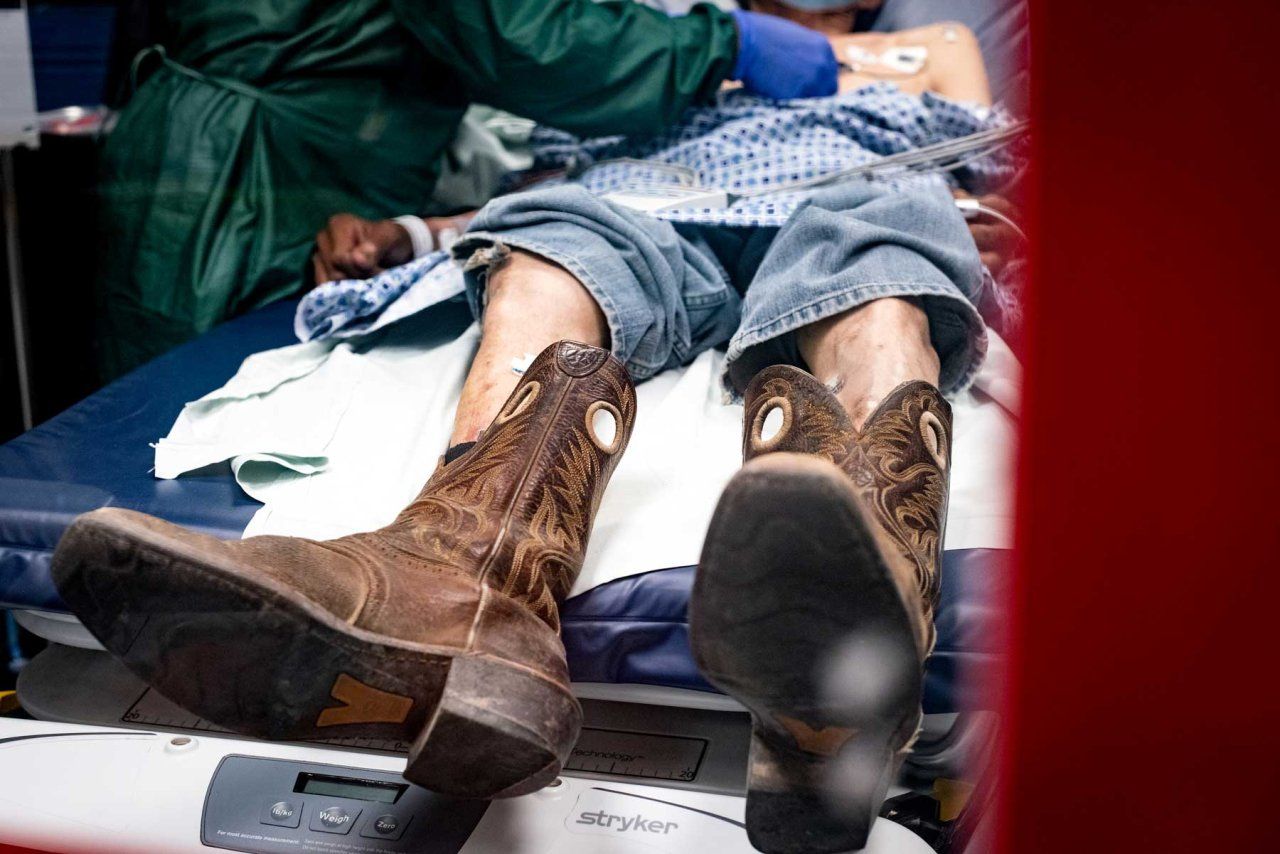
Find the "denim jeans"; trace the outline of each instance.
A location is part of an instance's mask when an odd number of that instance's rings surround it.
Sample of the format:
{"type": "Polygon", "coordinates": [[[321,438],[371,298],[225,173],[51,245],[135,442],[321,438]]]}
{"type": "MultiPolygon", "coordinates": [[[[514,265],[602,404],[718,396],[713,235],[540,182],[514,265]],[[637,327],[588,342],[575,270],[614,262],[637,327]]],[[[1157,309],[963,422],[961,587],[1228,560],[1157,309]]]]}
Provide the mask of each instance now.
{"type": "Polygon", "coordinates": [[[818,192],[780,228],[676,224],[607,202],[572,184],[541,188],[498,198],[485,206],[452,251],[464,265],[469,302],[477,318],[482,316],[487,275],[513,249],[525,250],[563,266],[577,278],[597,301],[609,325],[612,350],[638,381],[687,362],[709,348],[728,343],[724,383],[731,392],[740,393],[756,372],[776,362],[804,366],[796,347],[795,332],[806,325],[884,297],[917,297],[928,317],[932,342],[941,362],[940,387],[945,393],[962,389],[973,379],[986,349],[985,326],[975,307],[983,281],[982,266],[964,221],[944,187],[890,190],[863,183],[852,183],[818,192]]]}

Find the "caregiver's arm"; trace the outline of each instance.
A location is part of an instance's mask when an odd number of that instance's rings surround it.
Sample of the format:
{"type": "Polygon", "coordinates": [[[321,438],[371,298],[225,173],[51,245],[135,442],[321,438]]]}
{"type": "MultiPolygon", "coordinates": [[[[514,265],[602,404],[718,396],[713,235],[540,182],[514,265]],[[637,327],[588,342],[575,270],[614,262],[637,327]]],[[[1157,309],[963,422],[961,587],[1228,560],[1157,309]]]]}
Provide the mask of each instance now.
{"type": "Polygon", "coordinates": [[[742,79],[748,87],[774,98],[834,94],[837,68],[830,46],[821,35],[792,23],[747,13],[728,14],[710,5],[698,5],[686,16],[672,18],[633,2],[596,2],[581,0],[391,0],[397,15],[425,46],[432,58],[449,66],[466,85],[468,97],[581,135],[656,133],[675,121],[690,104],[709,99],[725,79],[742,79]]]}

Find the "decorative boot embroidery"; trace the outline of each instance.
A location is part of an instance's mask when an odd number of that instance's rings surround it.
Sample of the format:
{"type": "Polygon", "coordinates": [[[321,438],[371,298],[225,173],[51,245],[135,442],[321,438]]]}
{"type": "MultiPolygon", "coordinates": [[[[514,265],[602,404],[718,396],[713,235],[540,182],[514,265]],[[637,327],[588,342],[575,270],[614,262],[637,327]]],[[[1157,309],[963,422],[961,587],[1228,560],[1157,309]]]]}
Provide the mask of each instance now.
{"type": "Polygon", "coordinates": [[[892,542],[912,564],[929,618],[938,598],[941,542],[945,524],[951,425],[950,408],[935,387],[923,382],[906,383],[891,392],[858,432],[828,387],[801,370],[787,366],[774,366],[759,373],[746,391],[745,459],[775,451],[811,454],[832,461],[846,472],[892,542]],[[760,428],[770,408],[784,401],[789,416],[776,436],[761,442],[760,428]]]}

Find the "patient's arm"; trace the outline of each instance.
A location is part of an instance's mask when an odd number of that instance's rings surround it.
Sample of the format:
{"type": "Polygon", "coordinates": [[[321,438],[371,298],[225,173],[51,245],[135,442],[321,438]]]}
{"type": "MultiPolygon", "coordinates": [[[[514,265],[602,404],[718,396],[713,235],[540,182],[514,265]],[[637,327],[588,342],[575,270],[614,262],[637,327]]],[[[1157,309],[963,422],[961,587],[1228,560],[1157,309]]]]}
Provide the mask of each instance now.
{"type": "Polygon", "coordinates": [[[975,36],[966,26],[956,23],[944,23],[893,33],[861,33],[829,36],[840,62],[849,62],[845,48],[852,45],[877,54],[890,47],[907,46],[922,46],[928,49],[928,59],[920,72],[906,77],[876,66],[841,73],[840,92],[849,91],[876,81],[886,80],[899,86],[903,91],[913,94],[931,91],[953,100],[990,105],[991,96],[983,59],[975,36]]]}
{"type": "Polygon", "coordinates": [[[822,12],[803,11],[778,0],[749,0],[748,7],[755,11],[784,18],[819,31],[830,39],[838,61],[849,64],[846,48],[853,45],[875,54],[896,46],[922,46],[928,49],[928,59],[923,69],[915,74],[905,75],[883,68],[869,67],[842,73],[839,82],[839,92],[851,91],[874,82],[887,80],[896,84],[905,92],[918,95],[926,91],[934,92],[954,100],[990,104],[991,97],[983,60],[977,39],[963,23],[947,22],[889,33],[851,33],[856,11],[880,8],[885,0],[858,0],[842,10],[822,12]]]}
{"type": "MultiPolygon", "coordinates": [[[[412,240],[405,228],[392,220],[368,220],[351,213],[341,213],[333,215],[316,236],[316,247],[312,257],[314,284],[350,278],[366,278],[391,267],[406,263],[413,258],[412,240]]],[[[423,218],[437,245],[441,244],[442,234],[451,230],[455,236],[464,231],[476,212],[472,211],[448,217],[427,217],[423,218]]]]}
{"type": "Polygon", "coordinates": [[[366,278],[388,267],[407,262],[414,255],[409,234],[403,227],[391,220],[371,221],[347,212],[333,215],[316,237],[316,248],[311,259],[315,284],[350,278],[366,278]]]}

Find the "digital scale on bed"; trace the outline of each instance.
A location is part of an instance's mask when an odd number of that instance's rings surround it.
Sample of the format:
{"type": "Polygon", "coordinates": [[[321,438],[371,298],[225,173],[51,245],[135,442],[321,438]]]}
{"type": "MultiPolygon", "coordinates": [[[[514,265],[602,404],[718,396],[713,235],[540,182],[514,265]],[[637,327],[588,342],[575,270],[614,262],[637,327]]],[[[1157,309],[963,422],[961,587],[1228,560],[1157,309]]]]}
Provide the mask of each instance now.
{"type": "MultiPolygon", "coordinates": [[[[177,852],[216,849],[246,852],[493,854],[689,852],[752,852],[743,823],[749,722],[726,698],[690,698],[704,709],[676,705],[675,689],[665,689],[664,705],[583,698],[585,729],[557,784],[528,796],[491,802],[451,799],[410,784],[401,777],[407,745],[353,740],[330,743],[272,743],[234,737],[189,714],[146,687],[103,652],[52,645],[23,670],[20,689],[25,708],[40,720],[0,719],[0,841],[46,850],[110,852],[177,852]]],[[[905,827],[880,819],[866,851],[882,854],[925,854],[931,848],[905,827]]]]}

